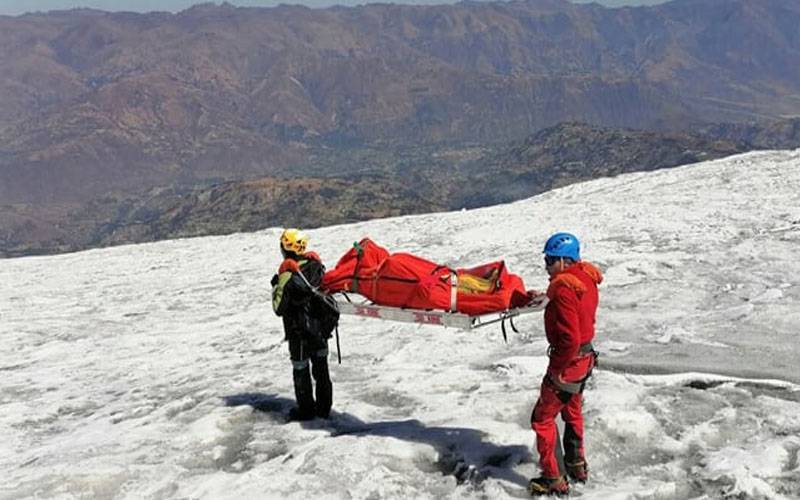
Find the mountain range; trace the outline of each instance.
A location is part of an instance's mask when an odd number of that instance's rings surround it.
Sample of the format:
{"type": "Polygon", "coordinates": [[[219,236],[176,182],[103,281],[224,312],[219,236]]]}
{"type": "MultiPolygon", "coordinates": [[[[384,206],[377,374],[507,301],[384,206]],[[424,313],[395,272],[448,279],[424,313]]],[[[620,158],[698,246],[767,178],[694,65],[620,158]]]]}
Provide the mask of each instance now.
{"type": "Polygon", "coordinates": [[[560,0],[530,0],[430,6],[375,4],[352,8],[312,9],[288,5],[267,9],[205,4],[177,13],[111,13],[85,9],[0,17],[0,241],[2,255],[61,251],[114,243],[245,230],[278,224],[311,225],[510,201],[580,179],[704,158],[679,148],[713,157],[754,148],[791,146],[798,135],[800,96],[800,4],[793,0],[678,0],[660,5],[611,9],[595,4],[578,5],[560,0]],[[630,144],[606,137],[618,151],[595,149],[603,130],[653,129],[652,140],[641,134],[630,144]],[[577,120],[594,128],[581,140],[579,128],[545,132],[547,128],[577,120]],[[539,157],[539,146],[550,140],[547,156],[539,157]],[[671,144],[670,134],[683,137],[671,144]]]}
{"type": "MultiPolygon", "coordinates": [[[[16,207],[6,211],[0,219],[0,256],[52,253],[127,243],[257,230],[274,226],[317,227],[404,214],[423,213],[479,207],[523,199],[570,183],[631,172],[673,167],[721,157],[753,149],[800,147],[800,119],[764,126],[717,125],[703,134],[673,133],[597,127],[579,123],[566,123],[545,129],[527,138],[499,147],[391,151],[390,158],[400,158],[380,167],[379,160],[384,151],[362,150],[359,157],[350,157],[350,163],[371,163],[375,168],[341,176],[266,177],[252,180],[223,182],[213,186],[188,189],[160,188],[132,196],[108,196],[71,209],[37,216],[16,207]]],[[[332,163],[348,163],[347,157],[331,158],[332,163]]]]}
{"type": "MultiPolygon", "coordinates": [[[[178,13],[139,14],[76,10],[0,18],[0,204],[84,202],[101,195],[176,184],[185,186],[267,176],[308,162],[318,151],[380,141],[409,145],[449,142],[505,143],[563,121],[578,120],[597,125],[684,130],[688,125],[796,116],[800,110],[800,6],[795,0],[678,0],[657,6],[611,9],[594,4],[578,5],[560,0],[530,0],[431,6],[377,4],[351,8],[311,9],[299,6],[244,8],[206,3],[178,13]]],[[[347,173],[348,165],[337,165],[337,174],[347,173]]]]}

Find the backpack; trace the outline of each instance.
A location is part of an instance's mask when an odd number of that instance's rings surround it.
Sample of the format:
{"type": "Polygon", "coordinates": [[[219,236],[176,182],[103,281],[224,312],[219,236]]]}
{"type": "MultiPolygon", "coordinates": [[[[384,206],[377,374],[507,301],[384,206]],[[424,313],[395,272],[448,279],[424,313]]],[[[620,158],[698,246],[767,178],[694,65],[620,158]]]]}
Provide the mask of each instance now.
{"type": "Polygon", "coordinates": [[[338,325],[340,314],[338,305],[334,297],[329,294],[316,290],[311,300],[310,309],[311,314],[319,321],[319,333],[325,338],[330,338],[338,325]]]}
{"type": "MultiPolygon", "coordinates": [[[[336,331],[336,340],[338,361],[341,365],[341,351],[339,346],[338,325],[340,314],[339,308],[337,303],[333,296],[325,292],[319,290],[318,287],[311,283],[302,270],[298,274],[313,292],[308,305],[308,311],[318,326],[317,331],[321,337],[326,339],[332,337],[332,333],[336,331]]],[[[316,271],[318,274],[311,276],[315,283],[320,283],[324,274],[325,268],[320,262],[318,266],[311,266],[310,271],[316,271]]]]}
{"type": "Polygon", "coordinates": [[[311,261],[318,265],[304,266],[302,270],[298,273],[301,278],[311,290],[312,294],[308,307],[308,311],[318,326],[317,332],[321,337],[326,339],[331,337],[338,324],[340,313],[338,305],[333,296],[321,290],[315,285],[321,283],[325,268],[319,261],[311,261]],[[310,273],[307,277],[305,273],[310,273]]]}

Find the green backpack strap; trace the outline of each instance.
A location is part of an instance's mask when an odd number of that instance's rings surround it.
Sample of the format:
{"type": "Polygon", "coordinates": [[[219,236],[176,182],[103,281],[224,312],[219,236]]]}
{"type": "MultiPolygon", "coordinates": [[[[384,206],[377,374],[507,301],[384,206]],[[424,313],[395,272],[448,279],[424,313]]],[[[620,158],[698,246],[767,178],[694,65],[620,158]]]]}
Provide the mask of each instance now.
{"type": "Polygon", "coordinates": [[[359,285],[358,273],[362,258],[364,249],[357,241],[353,245],[357,252],[357,262],[354,270],[353,283],[352,290],[350,291],[357,293],[359,285]]]}

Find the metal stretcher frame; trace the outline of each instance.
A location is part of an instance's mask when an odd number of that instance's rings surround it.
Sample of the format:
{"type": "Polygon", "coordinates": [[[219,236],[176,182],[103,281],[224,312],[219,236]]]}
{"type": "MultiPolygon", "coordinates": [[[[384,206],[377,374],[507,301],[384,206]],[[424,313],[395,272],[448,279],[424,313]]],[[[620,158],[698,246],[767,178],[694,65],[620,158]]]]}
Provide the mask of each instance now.
{"type": "Polygon", "coordinates": [[[359,303],[351,301],[348,295],[344,295],[346,300],[337,299],[340,314],[353,315],[361,317],[449,327],[465,330],[471,330],[499,322],[506,338],[505,324],[508,320],[512,328],[516,331],[513,321],[514,317],[543,310],[548,300],[544,295],[527,306],[473,316],[462,313],[437,310],[425,310],[401,308],[378,305],[366,302],[359,303]]]}

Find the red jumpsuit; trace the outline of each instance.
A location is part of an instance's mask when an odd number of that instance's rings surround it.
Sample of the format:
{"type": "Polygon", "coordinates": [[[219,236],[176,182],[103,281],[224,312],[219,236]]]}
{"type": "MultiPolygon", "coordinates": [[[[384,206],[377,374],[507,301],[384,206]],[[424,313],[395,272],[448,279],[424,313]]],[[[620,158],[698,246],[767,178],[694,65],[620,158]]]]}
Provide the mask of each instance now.
{"type": "Polygon", "coordinates": [[[576,394],[560,389],[554,381],[583,384],[593,366],[595,358],[593,352],[586,352],[595,334],[594,328],[598,297],[597,285],[602,282],[602,274],[596,267],[587,262],[579,261],[552,277],[547,293],[549,301],[544,314],[545,331],[550,347],[550,358],[547,373],[542,383],[539,398],[532,412],[531,423],[537,438],[536,442],[543,477],[555,478],[565,474],[564,459],[571,464],[584,460],[582,401],[582,384],[576,394]],[[565,430],[562,449],[555,417],[560,413],[565,423],[565,430]]]}

